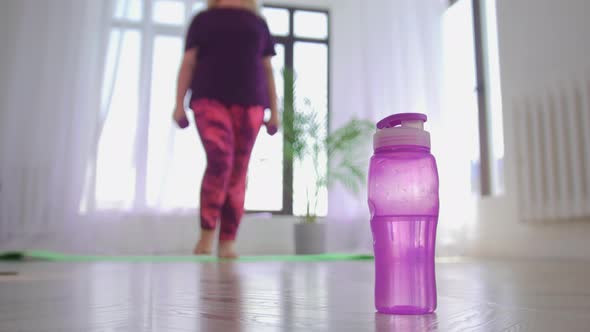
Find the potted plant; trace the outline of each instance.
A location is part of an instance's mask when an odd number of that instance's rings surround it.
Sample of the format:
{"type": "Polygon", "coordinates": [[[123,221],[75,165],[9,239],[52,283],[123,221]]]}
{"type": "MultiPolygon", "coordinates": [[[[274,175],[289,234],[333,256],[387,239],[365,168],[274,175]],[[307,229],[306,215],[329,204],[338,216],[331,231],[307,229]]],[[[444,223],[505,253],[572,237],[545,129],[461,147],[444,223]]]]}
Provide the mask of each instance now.
{"type": "Polygon", "coordinates": [[[325,125],[327,119],[322,119],[314,109],[310,99],[304,99],[299,103],[295,103],[295,78],[292,71],[284,70],[285,94],[283,105],[284,142],[287,153],[286,157],[292,162],[302,162],[306,160],[312,163],[314,172],[305,178],[297,181],[305,181],[306,191],[306,213],[301,218],[301,222],[295,224],[295,248],[296,254],[317,254],[325,252],[325,224],[319,221],[317,209],[321,191],[336,183],[340,183],[352,193],[357,194],[366,183],[366,159],[363,154],[374,130],[374,126],[372,122],[365,120],[352,119],[342,126],[328,133],[325,125]]]}

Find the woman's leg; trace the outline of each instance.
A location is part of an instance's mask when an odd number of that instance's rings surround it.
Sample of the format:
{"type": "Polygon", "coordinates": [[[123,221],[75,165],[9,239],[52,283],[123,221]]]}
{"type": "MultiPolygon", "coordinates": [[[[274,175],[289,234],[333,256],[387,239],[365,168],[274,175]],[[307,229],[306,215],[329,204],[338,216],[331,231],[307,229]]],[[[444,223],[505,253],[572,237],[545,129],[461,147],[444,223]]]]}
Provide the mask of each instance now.
{"type": "Polygon", "coordinates": [[[226,198],[234,160],[234,138],[232,116],[229,110],[221,104],[211,100],[198,100],[191,104],[195,117],[197,127],[207,158],[207,164],[201,186],[200,203],[201,235],[194,254],[207,254],[211,253],[217,221],[221,215],[221,210],[226,198]]]}
{"type": "Polygon", "coordinates": [[[234,106],[230,109],[232,117],[234,140],[234,151],[233,166],[225,200],[221,210],[221,221],[219,255],[228,258],[235,257],[233,246],[244,210],[247,171],[252,150],[262,124],[263,124],[264,110],[262,107],[253,107],[247,108],[234,106]]]}

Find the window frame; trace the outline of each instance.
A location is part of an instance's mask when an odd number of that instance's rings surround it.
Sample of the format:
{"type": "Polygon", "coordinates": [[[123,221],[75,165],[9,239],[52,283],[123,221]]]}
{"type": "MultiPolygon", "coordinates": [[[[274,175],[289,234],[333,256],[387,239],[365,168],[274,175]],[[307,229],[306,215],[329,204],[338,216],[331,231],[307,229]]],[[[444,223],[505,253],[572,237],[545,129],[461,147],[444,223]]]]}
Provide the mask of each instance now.
{"type": "MultiPolygon", "coordinates": [[[[273,35],[274,42],[283,46],[285,54],[285,69],[294,70],[294,49],[295,43],[300,42],[322,44],[326,46],[328,54],[327,71],[327,117],[326,130],[330,132],[331,114],[331,61],[332,57],[331,50],[331,20],[329,9],[313,8],[302,6],[292,6],[269,3],[265,3],[263,8],[287,10],[289,14],[289,34],[285,36],[273,35]],[[319,13],[325,14],[327,18],[327,34],[326,38],[308,38],[295,36],[294,29],[295,24],[294,17],[296,11],[301,11],[319,13]]],[[[270,212],[275,215],[293,216],[293,184],[294,176],[293,161],[287,158],[287,150],[283,144],[283,208],[279,211],[265,211],[247,210],[246,214],[266,213],[270,212]]],[[[287,123],[282,123],[283,127],[291,125],[287,123]]]]}
{"type": "MultiPolygon", "coordinates": [[[[486,26],[487,21],[485,4],[478,0],[469,0],[472,4],[472,13],[474,44],[474,55],[476,67],[476,86],[474,87],[477,97],[478,110],[479,154],[479,175],[478,192],[481,197],[485,198],[497,195],[494,190],[492,183],[493,183],[492,164],[494,161],[491,132],[491,108],[489,107],[490,93],[488,70],[486,26]]],[[[448,0],[448,8],[449,8],[461,0],[448,0]]],[[[504,178],[499,181],[504,182],[504,178]]]]}

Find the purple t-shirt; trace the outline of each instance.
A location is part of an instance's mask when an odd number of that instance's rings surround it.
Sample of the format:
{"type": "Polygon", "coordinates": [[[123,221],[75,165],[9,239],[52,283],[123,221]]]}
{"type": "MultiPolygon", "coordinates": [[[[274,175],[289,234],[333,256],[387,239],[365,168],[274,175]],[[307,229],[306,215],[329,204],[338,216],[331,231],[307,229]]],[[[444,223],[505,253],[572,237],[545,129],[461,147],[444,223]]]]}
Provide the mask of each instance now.
{"type": "Polygon", "coordinates": [[[263,63],[263,57],[276,55],[273,40],[266,22],[260,17],[254,13],[244,9],[223,7],[210,9],[200,13],[193,20],[188,30],[186,40],[185,51],[198,46],[198,60],[191,86],[191,101],[203,98],[214,99],[227,105],[256,106],[270,107],[269,102],[268,84],[263,63]]]}

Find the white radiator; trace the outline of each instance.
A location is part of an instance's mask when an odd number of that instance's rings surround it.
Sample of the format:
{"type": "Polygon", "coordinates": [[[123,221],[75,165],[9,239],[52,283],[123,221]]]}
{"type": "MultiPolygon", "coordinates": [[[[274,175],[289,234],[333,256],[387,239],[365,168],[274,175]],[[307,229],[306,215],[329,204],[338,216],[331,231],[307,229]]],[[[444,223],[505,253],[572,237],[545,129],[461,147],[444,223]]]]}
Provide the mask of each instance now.
{"type": "Polygon", "coordinates": [[[552,222],[568,220],[588,219],[590,215],[590,79],[567,81],[555,86],[547,88],[513,100],[514,137],[518,200],[520,216],[523,221],[542,222],[552,222]]]}

